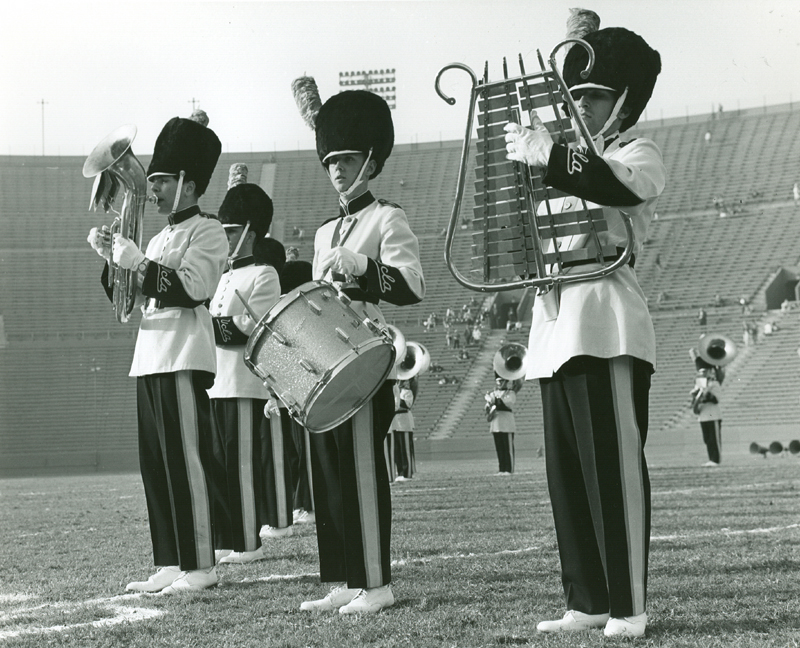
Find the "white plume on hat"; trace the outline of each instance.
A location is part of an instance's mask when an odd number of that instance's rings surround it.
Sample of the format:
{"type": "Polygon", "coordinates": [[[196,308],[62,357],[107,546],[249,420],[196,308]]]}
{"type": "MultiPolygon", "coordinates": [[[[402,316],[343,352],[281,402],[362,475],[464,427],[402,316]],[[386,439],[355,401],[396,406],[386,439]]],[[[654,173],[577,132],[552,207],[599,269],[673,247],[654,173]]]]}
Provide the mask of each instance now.
{"type": "Polygon", "coordinates": [[[317,115],[322,105],[317,85],[313,77],[303,76],[294,80],[291,85],[292,90],[297,106],[304,121],[311,130],[315,130],[317,115]]]}
{"type": "Polygon", "coordinates": [[[580,8],[571,8],[569,17],[567,20],[567,38],[582,38],[588,34],[599,30],[600,26],[600,18],[598,14],[591,10],[580,8]]]}

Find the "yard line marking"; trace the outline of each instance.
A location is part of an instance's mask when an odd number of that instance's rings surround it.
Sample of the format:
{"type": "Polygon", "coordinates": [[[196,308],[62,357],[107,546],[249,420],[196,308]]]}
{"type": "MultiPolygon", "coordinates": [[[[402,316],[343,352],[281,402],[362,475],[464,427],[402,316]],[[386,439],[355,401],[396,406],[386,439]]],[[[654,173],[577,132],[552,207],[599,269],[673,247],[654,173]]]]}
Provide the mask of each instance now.
{"type": "Polygon", "coordinates": [[[800,480],[784,480],[786,481],[768,482],[764,482],[752,484],[737,484],[725,486],[719,486],[715,484],[700,487],[669,490],[653,490],[651,495],[664,495],[689,494],[701,491],[707,491],[712,488],[715,492],[724,491],[734,491],[759,489],[765,487],[772,487],[776,486],[785,487],[789,485],[795,487],[800,486],[800,480]]]}
{"type": "MultiPolygon", "coordinates": [[[[124,594],[117,596],[98,598],[75,602],[57,601],[27,606],[0,612],[0,622],[10,626],[18,617],[28,617],[35,612],[49,609],[58,610],[66,609],[77,612],[89,606],[95,606],[113,613],[113,617],[78,623],[26,627],[13,630],[0,630],[0,641],[24,635],[51,634],[79,628],[98,628],[112,626],[134,621],[142,621],[162,616],[165,612],[161,610],[133,605],[122,604],[119,602],[142,598],[142,593],[124,594]]],[[[15,603],[29,601],[38,597],[28,594],[0,594],[0,602],[15,603]]]]}
{"type": "Polygon", "coordinates": [[[678,534],[659,536],[651,536],[651,541],[686,539],[720,536],[720,535],[731,536],[753,534],[766,534],[793,529],[800,528],[800,523],[796,523],[790,525],[775,527],[751,529],[731,530],[728,528],[724,528],[714,531],[690,534],[678,534]]]}

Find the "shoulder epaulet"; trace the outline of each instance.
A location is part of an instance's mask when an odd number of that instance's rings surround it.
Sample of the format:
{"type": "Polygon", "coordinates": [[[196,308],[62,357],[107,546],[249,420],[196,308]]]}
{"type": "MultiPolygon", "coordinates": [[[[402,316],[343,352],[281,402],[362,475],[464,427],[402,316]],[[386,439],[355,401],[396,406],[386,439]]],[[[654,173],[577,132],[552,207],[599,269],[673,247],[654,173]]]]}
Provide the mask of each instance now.
{"type": "Polygon", "coordinates": [[[637,138],[633,138],[633,139],[626,141],[620,141],[619,147],[621,148],[635,141],[636,141],[637,138]]]}
{"type": "Polygon", "coordinates": [[[199,215],[204,218],[210,218],[208,219],[218,220],[218,216],[215,214],[210,213],[202,211],[201,211],[199,215]]]}
{"type": "Polygon", "coordinates": [[[403,209],[401,206],[393,202],[383,199],[378,199],[379,204],[386,206],[390,206],[399,209],[403,209]]]}

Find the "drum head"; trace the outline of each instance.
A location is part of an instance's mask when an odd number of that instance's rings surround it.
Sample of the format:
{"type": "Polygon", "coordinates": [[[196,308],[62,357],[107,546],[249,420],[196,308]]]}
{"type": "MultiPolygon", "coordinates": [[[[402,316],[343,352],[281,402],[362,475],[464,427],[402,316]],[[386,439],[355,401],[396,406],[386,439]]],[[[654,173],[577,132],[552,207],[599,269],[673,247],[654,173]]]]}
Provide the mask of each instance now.
{"type": "Polygon", "coordinates": [[[345,362],[335,368],[329,381],[311,398],[302,424],[312,433],[324,432],[344,422],[369,401],[381,386],[394,365],[394,350],[391,344],[377,340],[364,350],[360,350],[358,356],[345,362]]]}

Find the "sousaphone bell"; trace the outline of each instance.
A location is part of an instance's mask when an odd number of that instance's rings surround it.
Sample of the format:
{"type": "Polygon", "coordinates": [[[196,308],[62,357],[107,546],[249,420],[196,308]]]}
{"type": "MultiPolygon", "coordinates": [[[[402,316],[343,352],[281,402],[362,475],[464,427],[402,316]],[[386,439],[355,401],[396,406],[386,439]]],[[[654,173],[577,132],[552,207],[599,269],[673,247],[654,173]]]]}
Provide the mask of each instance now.
{"type": "Polygon", "coordinates": [[[426,348],[420,343],[412,341],[407,341],[405,353],[400,362],[396,364],[396,376],[398,380],[408,380],[424,372],[430,367],[431,359],[430,354],[426,348]]]}
{"type": "Polygon", "coordinates": [[[506,380],[513,381],[525,378],[527,367],[527,348],[523,345],[519,343],[507,343],[500,348],[496,353],[493,359],[493,368],[497,375],[506,380]]]}
{"type": "Polygon", "coordinates": [[[709,364],[717,367],[721,367],[727,365],[736,357],[737,351],[736,345],[731,339],[724,335],[715,333],[709,333],[701,336],[698,345],[698,352],[700,357],[709,364]]]}

